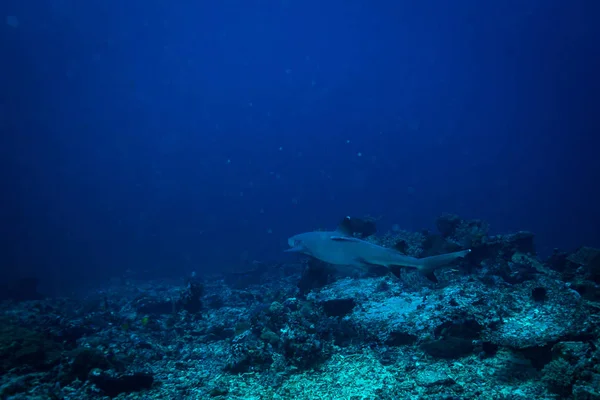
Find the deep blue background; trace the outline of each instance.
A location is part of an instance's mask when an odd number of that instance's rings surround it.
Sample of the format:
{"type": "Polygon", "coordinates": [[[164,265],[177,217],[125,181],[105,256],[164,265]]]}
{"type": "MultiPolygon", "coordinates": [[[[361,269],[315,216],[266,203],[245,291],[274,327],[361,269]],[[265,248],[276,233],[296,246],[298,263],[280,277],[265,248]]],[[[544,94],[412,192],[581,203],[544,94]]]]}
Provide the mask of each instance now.
{"type": "Polygon", "coordinates": [[[287,236],[300,231],[333,226],[345,214],[382,216],[381,230],[396,224],[405,229],[431,228],[439,213],[448,212],[489,221],[495,233],[529,229],[537,234],[540,253],[586,244],[600,245],[599,179],[600,3],[592,1],[526,0],[495,1],[237,0],[182,2],[158,1],[4,0],[0,6],[0,16],[17,15],[20,25],[15,29],[2,21],[0,72],[0,153],[2,166],[1,263],[4,278],[33,273],[48,279],[56,290],[78,282],[120,275],[126,270],[181,275],[194,271],[240,268],[247,261],[281,259],[287,236]]]}

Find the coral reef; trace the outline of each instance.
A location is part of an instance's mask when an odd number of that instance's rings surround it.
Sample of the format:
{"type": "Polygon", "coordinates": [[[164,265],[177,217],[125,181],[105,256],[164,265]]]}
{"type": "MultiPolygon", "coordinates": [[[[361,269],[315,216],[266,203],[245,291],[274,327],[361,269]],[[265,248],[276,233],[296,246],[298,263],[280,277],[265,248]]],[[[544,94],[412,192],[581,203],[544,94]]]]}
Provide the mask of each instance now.
{"type": "Polygon", "coordinates": [[[584,247],[570,253],[557,251],[545,261],[535,255],[533,234],[526,232],[491,237],[486,222],[465,220],[453,215],[442,215],[437,221],[438,233],[398,231],[366,239],[413,256],[428,256],[469,247],[473,253],[455,265],[436,271],[438,283],[431,282],[416,271],[406,270],[397,276],[382,268],[368,271],[344,271],[307,258],[292,263],[275,265],[256,263],[247,271],[178,282],[130,280],[100,288],[80,299],[34,298],[5,301],[0,307],[0,398],[12,399],[346,399],[600,399],[600,250],[584,247]]]}

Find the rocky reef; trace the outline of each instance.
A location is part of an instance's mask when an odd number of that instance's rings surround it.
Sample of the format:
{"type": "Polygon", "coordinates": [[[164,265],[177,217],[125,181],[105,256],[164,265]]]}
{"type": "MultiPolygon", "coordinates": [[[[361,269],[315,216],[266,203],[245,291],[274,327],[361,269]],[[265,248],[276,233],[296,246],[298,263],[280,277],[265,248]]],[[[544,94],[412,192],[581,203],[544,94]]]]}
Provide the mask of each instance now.
{"type": "Polygon", "coordinates": [[[571,253],[557,250],[545,261],[536,256],[533,233],[524,232],[492,237],[485,221],[466,221],[454,215],[443,215],[437,219],[437,232],[393,232],[365,239],[418,258],[468,248],[473,251],[459,263],[436,271],[437,283],[410,269],[395,275],[383,267],[359,272],[336,269],[309,258],[278,265],[255,262],[248,270],[191,278],[182,282],[122,280],[97,289],[78,299],[31,297],[5,300],[0,309],[0,398],[9,399],[397,399],[600,399],[600,250],[582,246],[571,253]]]}

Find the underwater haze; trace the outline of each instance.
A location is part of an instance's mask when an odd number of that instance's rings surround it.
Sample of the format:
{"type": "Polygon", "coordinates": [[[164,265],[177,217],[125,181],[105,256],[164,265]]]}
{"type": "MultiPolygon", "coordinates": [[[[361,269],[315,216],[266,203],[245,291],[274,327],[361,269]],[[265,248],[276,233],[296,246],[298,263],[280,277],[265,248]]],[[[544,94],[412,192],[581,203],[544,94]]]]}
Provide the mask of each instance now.
{"type": "Polygon", "coordinates": [[[288,236],[320,228],[333,229],[344,215],[377,217],[379,231],[435,229],[435,219],[445,212],[487,221],[495,234],[525,230],[535,233],[538,253],[549,255],[555,247],[600,246],[600,162],[599,158],[600,100],[600,3],[589,1],[527,0],[493,1],[235,0],[186,2],[144,1],[4,0],[1,5],[0,120],[2,279],[41,276],[54,293],[133,271],[151,276],[186,276],[240,268],[253,262],[285,260],[288,236]]]}

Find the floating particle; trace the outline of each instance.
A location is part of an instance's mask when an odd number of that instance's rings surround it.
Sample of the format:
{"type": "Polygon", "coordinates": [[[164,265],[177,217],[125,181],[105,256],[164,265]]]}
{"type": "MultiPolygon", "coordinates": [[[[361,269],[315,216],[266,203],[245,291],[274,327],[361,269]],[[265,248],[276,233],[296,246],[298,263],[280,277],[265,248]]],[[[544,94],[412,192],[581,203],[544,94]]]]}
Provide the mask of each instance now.
{"type": "Polygon", "coordinates": [[[283,150],[283,148],[281,145],[278,150],[281,151],[283,150]]]}
{"type": "Polygon", "coordinates": [[[268,228],[270,229],[267,229],[267,233],[270,234],[274,233],[273,232],[272,229],[268,228]]]}
{"type": "Polygon", "coordinates": [[[350,140],[346,140],[346,144],[350,144],[350,140]]]}
{"type": "Polygon", "coordinates": [[[358,157],[362,157],[362,153],[360,152],[358,152],[357,155],[358,157]]]}
{"type": "Polygon", "coordinates": [[[231,164],[231,160],[229,159],[227,159],[226,163],[229,164],[231,164]]]}
{"type": "Polygon", "coordinates": [[[6,23],[13,28],[18,28],[19,26],[19,21],[17,17],[12,15],[6,17],[6,23]]]}

